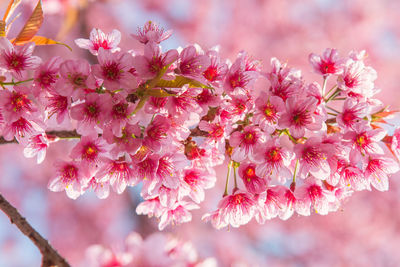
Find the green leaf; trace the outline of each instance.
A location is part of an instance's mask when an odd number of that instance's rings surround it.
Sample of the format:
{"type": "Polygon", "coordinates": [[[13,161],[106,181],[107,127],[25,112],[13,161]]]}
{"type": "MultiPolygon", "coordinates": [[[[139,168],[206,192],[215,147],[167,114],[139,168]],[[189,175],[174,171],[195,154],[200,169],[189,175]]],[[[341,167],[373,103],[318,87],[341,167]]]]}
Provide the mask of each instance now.
{"type": "Polygon", "coordinates": [[[181,88],[185,85],[188,84],[190,88],[202,88],[213,89],[212,87],[202,84],[202,83],[192,79],[181,76],[175,76],[177,77],[173,80],[164,80],[162,79],[158,81],[155,87],[170,88],[181,88]]]}

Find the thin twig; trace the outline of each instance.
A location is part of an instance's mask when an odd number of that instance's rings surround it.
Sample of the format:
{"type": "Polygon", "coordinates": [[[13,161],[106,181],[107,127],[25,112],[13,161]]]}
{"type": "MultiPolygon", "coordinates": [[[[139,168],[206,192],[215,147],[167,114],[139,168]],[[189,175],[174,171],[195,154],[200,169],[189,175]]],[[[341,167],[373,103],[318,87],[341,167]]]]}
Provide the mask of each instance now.
{"type": "Polygon", "coordinates": [[[18,211],[14,206],[12,206],[0,193],[0,208],[9,218],[12,224],[15,224],[22,233],[30,239],[39,250],[42,255],[42,267],[56,266],[61,267],[68,267],[70,266],[66,260],[61,256],[58,253],[49,243],[49,242],[40,235],[27,221],[18,211]]]}

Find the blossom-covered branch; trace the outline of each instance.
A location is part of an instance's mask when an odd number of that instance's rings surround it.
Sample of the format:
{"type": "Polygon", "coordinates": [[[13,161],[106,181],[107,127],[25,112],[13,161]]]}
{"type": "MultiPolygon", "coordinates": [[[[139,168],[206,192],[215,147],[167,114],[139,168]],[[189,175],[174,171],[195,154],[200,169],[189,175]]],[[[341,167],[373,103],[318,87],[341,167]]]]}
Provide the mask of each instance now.
{"type": "Polygon", "coordinates": [[[160,44],[172,34],[150,21],[132,37],[142,44],[143,51],[125,51],[118,47],[121,35],[117,29],[107,34],[94,28],[89,39],[76,39],[76,44],[96,56],[98,63],[92,65],[85,59],[65,60],[59,56],[45,60],[33,55],[34,44],[15,45],[4,37],[0,37],[0,85],[4,88],[0,93],[0,132],[6,142],[17,140],[28,157],[38,156],[38,163],[44,160],[46,150],[52,141],[62,138],[61,132],[48,132],[55,127],[66,127],[65,138],[75,138],[68,160],[61,160],[55,163],[55,174],[47,186],[53,191],[63,191],[74,200],[92,188],[99,198],[108,198],[111,189],[120,195],[128,187],[142,183],[141,196],[145,199],[137,208],[137,213],[158,217],[160,231],[170,224],[189,222],[192,218],[191,211],[198,208],[205,198],[205,190],[214,187],[217,179],[214,167],[226,163],[227,177],[218,177],[226,186],[220,193],[220,200],[216,210],[202,216],[217,228],[244,225],[254,218],[259,224],[276,217],[286,220],[295,213],[306,216],[314,212],[323,215],[336,210],[355,191],[376,189],[383,191],[388,189],[388,177],[399,169],[395,156],[399,155],[399,129],[391,136],[382,126],[391,126],[385,121],[395,113],[374,97],[378,91],[375,86],[377,75],[373,68],[365,64],[365,52],[351,52],[346,56],[340,56],[337,50],[328,48],[322,55],[310,54],[309,59],[313,69],[320,77],[317,81],[306,82],[299,70],[290,67],[273,57],[267,70],[245,52],[240,52],[233,62],[222,58],[218,48],[203,49],[197,44],[165,51],[160,44]]]}
{"type": "Polygon", "coordinates": [[[11,223],[15,224],[22,233],[30,239],[39,250],[42,255],[42,266],[45,267],[53,266],[64,267],[68,267],[69,265],[65,259],[61,256],[58,253],[49,243],[49,242],[40,235],[27,221],[18,211],[15,207],[13,207],[0,193],[0,208],[10,219],[11,223]]]}

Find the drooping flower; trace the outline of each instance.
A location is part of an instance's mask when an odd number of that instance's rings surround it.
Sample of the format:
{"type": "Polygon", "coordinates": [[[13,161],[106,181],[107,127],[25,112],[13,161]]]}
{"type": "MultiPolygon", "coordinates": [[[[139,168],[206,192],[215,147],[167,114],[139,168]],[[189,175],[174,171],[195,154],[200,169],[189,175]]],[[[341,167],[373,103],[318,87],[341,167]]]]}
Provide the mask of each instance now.
{"type": "Polygon", "coordinates": [[[388,175],[395,173],[399,171],[399,164],[394,160],[390,158],[379,155],[371,155],[368,160],[368,164],[365,171],[365,176],[371,183],[373,187],[380,191],[387,191],[389,186],[388,181],[388,175]]]}
{"type": "Polygon", "coordinates": [[[335,199],[331,192],[323,188],[318,182],[319,181],[312,178],[306,180],[304,184],[300,187],[296,189],[295,193],[296,199],[296,212],[304,216],[310,216],[310,207],[312,207],[318,214],[325,215],[329,212],[329,202],[333,202],[335,199]]]}
{"type": "Polygon", "coordinates": [[[266,190],[257,197],[258,206],[256,212],[255,217],[258,223],[263,224],[266,222],[264,221],[277,217],[280,211],[284,206],[284,202],[281,194],[282,192],[279,187],[271,187],[266,190]]]}
{"type": "Polygon", "coordinates": [[[234,194],[225,196],[219,203],[218,207],[221,218],[225,223],[230,225],[233,227],[238,227],[241,225],[247,224],[253,217],[256,209],[256,203],[252,195],[246,192],[238,190],[234,194]]]}
{"type": "Polygon", "coordinates": [[[176,202],[170,209],[164,209],[164,210],[161,215],[160,220],[158,227],[160,231],[164,229],[167,225],[172,224],[179,224],[191,221],[192,220],[192,216],[190,212],[190,210],[197,209],[200,207],[199,206],[192,202],[184,201],[183,200],[176,202]]]}
{"type": "Polygon", "coordinates": [[[79,197],[83,192],[83,188],[88,181],[87,177],[84,177],[80,166],[77,162],[69,162],[62,161],[55,163],[55,165],[57,172],[56,176],[51,180],[49,181],[48,188],[52,191],[57,192],[65,190],[68,197],[75,199],[79,197]]]}
{"type": "Polygon", "coordinates": [[[256,164],[252,163],[244,163],[242,162],[238,170],[238,173],[242,180],[248,192],[252,193],[253,194],[259,194],[265,191],[267,187],[268,181],[266,178],[261,178],[256,175],[255,167],[256,169],[256,164]]]}
{"type": "Polygon", "coordinates": [[[111,185],[114,191],[120,194],[124,191],[127,185],[131,185],[132,186],[136,185],[139,181],[137,176],[133,171],[133,170],[128,162],[119,160],[114,160],[104,159],[102,165],[99,170],[96,174],[96,180],[101,183],[109,182],[111,185]]]}
{"type": "Polygon", "coordinates": [[[213,187],[216,181],[215,173],[210,173],[205,171],[198,168],[194,168],[190,167],[185,169],[182,174],[183,178],[179,188],[184,195],[188,195],[193,201],[199,204],[200,202],[204,201],[205,196],[204,189],[208,189],[213,187]]]}
{"type": "Polygon", "coordinates": [[[23,152],[25,157],[30,158],[37,156],[37,162],[38,164],[42,163],[45,158],[46,154],[46,151],[49,145],[49,140],[48,140],[46,135],[44,134],[40,134],[31,137],[28,142],[28,145],[25,147],[23,152]]]}

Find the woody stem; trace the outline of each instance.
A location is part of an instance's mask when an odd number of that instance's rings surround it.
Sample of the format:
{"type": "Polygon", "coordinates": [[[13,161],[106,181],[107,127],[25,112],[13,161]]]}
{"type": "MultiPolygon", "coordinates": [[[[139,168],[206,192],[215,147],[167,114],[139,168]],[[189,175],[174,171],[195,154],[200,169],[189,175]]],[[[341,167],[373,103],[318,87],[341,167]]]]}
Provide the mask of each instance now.
{"type": "Polygon", "coordinates": [[[66,267],[70,266],[66,260],[61,256],[58,253],[49,243],[49,242],[40,235],[29,223],[18,211],[14,206],[12,206],[0,193],[0,208],[9,218],[12,224],[15,224],[20,231],[31,240],[34,244],[39,250],[42,255],[42,267],[55,266],[62,267],[66,267]]]}

